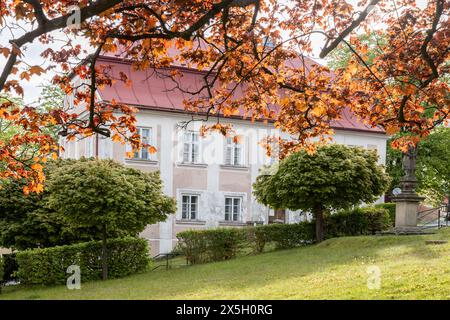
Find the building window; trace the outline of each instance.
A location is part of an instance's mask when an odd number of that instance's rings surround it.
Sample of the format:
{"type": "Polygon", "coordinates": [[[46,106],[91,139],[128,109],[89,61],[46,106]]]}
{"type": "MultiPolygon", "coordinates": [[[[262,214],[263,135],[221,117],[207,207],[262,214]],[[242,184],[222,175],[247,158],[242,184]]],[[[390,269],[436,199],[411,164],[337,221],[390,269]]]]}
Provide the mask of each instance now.
{"type": "Polygon", "coordinates": [[[241,198],[237,197],[226,197],[225,200],[225,221],[240,221],[241,215],[241,198]]]}
{"type": "Polygon", "coordinates": [[[182,219],[187,220],[193,220],[197,219],[198,215],[198,195],[183,195],[182,198],[182,219]]]}
{"type": "Polygon", "coordinates": [[[186,163],[198,163],[199,161],[199,135],[197,132],[189,131],[190,132],[185,132],[183,138],[183,162],[186,163]]]}
{"type": "Polygon", "coordinates": [[[243,165],[242,156],[243,155],[242,150],[242,144],[237,142],[235,142],[233,138],[226,138],[225,155],[225,165],[236,166],[241,166],[243,165]]]}
{"type": "Polygon", "coordinates": [[[137,128],[138,132],[139,136],[140,134],[142,144],[148,146],[142,148],[134,154],[134,159],[143,160],[151,160],[151,155],[149,151],[148,152],[148,148],[152,143],[152,128],[145,128],[139,127],[141,128],[137,128]]]}

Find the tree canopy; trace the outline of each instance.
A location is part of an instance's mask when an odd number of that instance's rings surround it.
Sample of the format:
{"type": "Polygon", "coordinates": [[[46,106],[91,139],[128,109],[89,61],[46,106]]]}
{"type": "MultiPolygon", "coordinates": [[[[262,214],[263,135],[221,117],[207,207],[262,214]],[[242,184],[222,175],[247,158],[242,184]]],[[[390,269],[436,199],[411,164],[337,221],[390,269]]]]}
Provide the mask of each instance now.
{"type": "Polygon", "coordinates": [[[100,239],[100,234],[96,228],[85,228],[75,227],[68,223],[63,215],[45,207],[47,193],[45,191],[38,194],[33,193],[29,195],[23,194],[23,188],[26,183],[15,181],[6,181],[1,184],[0,193],[0,247],[22,250],[32,248],[40,248],[100,239]]]}
{"type": "Polygon", "coordinates": [[[147,225],[166,220],[167,215],[176,211],[175,200],[164,195],[162,191],[162,183],[158,172],[150,173],[145,173],[137,169],[129,168],[110,160],[89,160],[87,161],[76,161],[69,165],[58,168],[52,174],[52,179],[47,182],[49,195],[47,205],[54,210],[67,218],[73,226],[88,228],[96,228],[102,233],[103,247],[103,277],[107,279],[106,250],[106,242],[109,232],[122,232],[128,235],[136,235],[145,229],[147,225]]]}
{"type": "MultiPolygon", "coordinates": [[[[50,193],[48,186],[46,185],[42,193],[23,194],[23,187],[26,186],[26,181],[8,180],[0,182],[0,247],[12,248],[22,250],[30,248],[39,248],[70,244],[80,242],[95,240],[102,240],[102,234],[101,229],[97,225],[91,226],[81,225],[70,220],[67,216],[64,210],[54,210],[48,204],[50,193]]],[[[59,159],[55,161],[51,160],[46,163],[44,167],[44,171],[50,184],[58,171],[64,167],[72,165],[79,162],[89,162],[93,160],[83,158],[79,160],[59,159]]],[[[115,228],[117,229],[107,231],[108,238],[135,235],[135,232],[115,228]]],[[[158,190],[149,193],[150,198],[158,190]]],[[[156,175],[150,179],[158,179],[156,175]]]]}
{"type": "MultiPolygon", "coordinates": [[[[449,70],[450,43],[449,20],[450,3],[445,0],[434,0],[422,5],[410,0],[363,0],[356,5],[344,0],[299,1],[251,0],[165,1],[147,0],[82,0],[77,2],[66,0],[6,0],[0,2],[0,32],[5,42],[0,43],[0,52],[7,60],[0,70],[0,94],[11,92],[26,94],[20,80],[24,81],[58,68],[63,71],[52,79],[66,94],[74,94],[74,106],[86,106],[80,111],[57,106],[47,113],[39,113],[31,106],[20,108],[9,100],[0,104],[0,117],[26,129],[1,145],[0,161],[6,163],[1,175],[5,177],[22,177],[28,179],[30,191],[41,191],[44,178],[40,164],[44,159],[58,150],[57,142],[42,129],[50,124],[62,126],[61,133],[69,139],[96,134],[111,136],[114,141],[130,142],[135,150],[144,146],[136,130],[135,107],[112,101],[106,105],[97,99],[96,90],[119,80],[131,85],[125,74],[113,77],[108,65],[97,65],[97,58],[105,53],[131,60],[134,68],[160,70],[177,63],[193,67],[204,73],[204,85],[192,92],[177,86],[183,78],[175,69],[165,75],[174,82],[174,87],[192,96],[185,100],[185,108],[196,119],[203,119],[221,114],[226,117],[236,114],[240,109],[251,119],[272,120],[276,126],[293,138],[288,141],[280,140],[282,155],[307,147],[312,150],[311,138],[330,134],[332,121],[339,118],[344,107],[348,107],[370,125],[384,127],[391,134],[405,128],[413,134],[396,142],[395,147],[402,148],[429,134],[433,127],[446,121],[449,113],[448,83],[443,81],[449,70]],[[319,57],[324,58],[342,42],[349,47],[353,55],[349,65],[332,75],[326,67],[304,62],[313,51],[312,36],[322,37],[323,43],[319,57]],[[387,41],[378,48],[382,54],[374,59],[367,45],[355,35],[371,31],[375,25],[381,26],[387,41]],[[47,60],[48,67],[29,63],[26,46],[34,41],[42,43],[41,56],[47,60]],[[18,157],[24,143],[34,143],[39,147],[33,157],[18,157]],[[83,38],[95,49],[90,53],[72,38],[83,38]],[[53,31],[63,31],[64,39],[58,39],[53,31]],[[81,80],[81,84],[70,82],[72,75],[81,80]],[[52,48],[57,43],[61,43],[59,50],[52,48]],[[242,91],[242,95],[233,95],[238,90],[242,91]]],[[[231,126],[218,119],[215,124],[203,128],[203,134],[213,129],[229,134],[231,126]]]]}
{"type": "Polygon", "coordinates": [[[323,212],[341,209],[345,209],[363,202],[371,203],[385,191],[389,182],[389,176],[384,172],[384,167],[378,164],[378,156],[375,151],[370,151],[360,148],[353,148],[342,145],[332,144],[318,147],[315,153],[311,154],[305,151],[294,153],[279,163],[278,167],[273,168],[267,172],[263,171],[254,184],[254,193],[258,201],[275,209],[281,209],[300,210],[313,213],[316,220],[316,241],[323,241],[323,212]]]}

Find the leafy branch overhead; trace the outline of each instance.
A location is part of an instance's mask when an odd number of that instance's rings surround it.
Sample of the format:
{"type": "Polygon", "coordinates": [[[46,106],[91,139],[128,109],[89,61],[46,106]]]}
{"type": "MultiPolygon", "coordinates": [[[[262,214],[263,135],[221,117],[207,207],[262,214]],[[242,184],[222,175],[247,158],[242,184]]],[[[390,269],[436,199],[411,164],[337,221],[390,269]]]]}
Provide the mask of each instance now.
{"type": "MultiPolygon", "coordinates": [[[[135,108],[116,101],[100,102],[96,93],[98,89],[118,82],[133,85],[125,74],[117,74],[109,66],[98,63],[98,56],[108,55],[130,60],[136,70],[151,70],[173,81],[173,90],[180,90],[188,95],[183,104],[194,120],[212,120],[239,114],[252,120],[270,121],[292,138],[288,141],[278,140],[283,155],[305,148],[314,149],[310,139],[332,133],[331,123],[340,117],[344,108],[349,108],[371,126],[383,126],[388,132],[407,131],[414,134],[410,140],[398,140],[395,147],[402,148],[429,134],[432,128],[447,121],[449,110],[448,82],[444,80],[449,71],[450,37],[449,18],[450,2],[443,0],[434,0],[421,7],[411,0],[363,0],[356,6],[345,0],[297,1],[253,0],[162,1],[158,0],[99,0],[95,1],[5,0],[0,2],[0,33],[8,41],[0,47],[0,53],[7,59],[0,71],[0,94],[13,93],[25,95],[22,83],[38,75],[59,70],[52,81],[73,98],[74,109],[59,105],[44,113],[37,113],[33,107],[20,107],[8,100],[0,103],[0,117],[25,129],[30,135],[0,146],[0,162],[5,164],[0,176],[24,178],[30,181],[29,191],[41,191],[44,178],[39,165],[58,148],[55,139],[44,133],[48,124],[61,126],[61,133],[70,140],[95,134],[110,136],[114,141],[131,144],[134,149],[145,147],[155,149],[142,143],[136,129],[135,108]],[[324,58],[342,43],[350,48],[351,56],[349,65],[334,72],[311,61],[313,36],[323,39],[320,57],[324,58]],[[381,54],[374,59],[367,45],[354,35],[373,32],[374,25],[384,25],[382,32],[386,36],[377,49],[381,54]],[[172,64],[184,65],[201,71],[203,84],[194,90],[183,85],[183,75],[172,64]],[[30,65],[26,45],[34,41],[42,44],[41,56],[47,60],[48,67],[30,65]],[[30,140],[39,146],[36,156],[26,161],[17,156],[25,143],[30,140]],[[83,38],[95,49],[90,53],[72,39],[83,38]],[[63,31],[67,37],[59,40],[53,31],[63,31]]],[[[231,127],[223,121],[206,122],[202,132],[217,130],[227,135],[231,127]]]]}

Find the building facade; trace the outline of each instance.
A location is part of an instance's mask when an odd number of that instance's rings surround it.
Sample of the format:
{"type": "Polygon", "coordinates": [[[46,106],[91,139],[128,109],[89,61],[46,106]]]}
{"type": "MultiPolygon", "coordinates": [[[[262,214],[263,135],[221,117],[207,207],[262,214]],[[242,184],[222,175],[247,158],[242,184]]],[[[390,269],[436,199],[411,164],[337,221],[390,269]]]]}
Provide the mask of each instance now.
{"type": "MultiPolygon", "coordinates": [[[[139,151],[131,158],[126,157],[128,147],[104,137],[96,136],[72,142],[62,140],[61,143],[65,150],[62,154],[62,158],[98,157],[102,159],[113,159],[128,166],[145,171],[159,171],[164,185],[165,194],[174,197],[177,202],[177,212],[169,217],[167,221],[148,226],[141,236],[148,239],[153,255],[170,252],[177,243],[176,234],[187,229],[199,229],[223,226],[240,227],[250,224],[272,222],[279,214],[258,203],[252,195],[252,185],[255,181],[261,167],[277,160],[267,156],[260,143],[266,136],[279,134],[270,123],[246,120],[238,117],[224,119],[223,122],[232,123],[234,131],[239,137],[238,143],[218,133],[212,133],[203,138],[199,134],[200,126],[204,123],[190,122],[191,116],[183,111],[182,94],[168,90],[167,79],[148,74],[144,71],[133,71],[126,61],[104,57],[98,63],[109,64],[114,72],[125,72],[133,82],[131,89],[119,83],[99,91],[100,99],[106,102],[117,101],[138,107],[137,124],[143,140],[156,147],[157,153],[151,154],[146,150],[139,151]],[[184,128],[179,124],[189,122],[184,128]]],[[[386,136],[382,130],[367,127],[356,119],[346,110],[341,120],[333,125],[335,132],[333,142],[378,150],[380,162],[384,164],[386,156],[386,136]]],[[[305,219],[301,213],[289,211],[281,215],[282,222],[289,223],[305,219]]],[[[199,76],[197,71],[185,69],[187,81],[193,83],[199,76]]]]}

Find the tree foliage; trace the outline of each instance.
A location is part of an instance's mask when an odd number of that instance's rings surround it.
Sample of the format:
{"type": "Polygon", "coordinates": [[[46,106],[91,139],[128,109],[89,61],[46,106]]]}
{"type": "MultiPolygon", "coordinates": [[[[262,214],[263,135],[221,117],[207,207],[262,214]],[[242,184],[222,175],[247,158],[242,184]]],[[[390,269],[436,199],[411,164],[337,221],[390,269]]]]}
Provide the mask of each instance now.
{"type": "Polygon", "coordinates": [[[426,139],[420,142],[419,149],[419,158],[417,175],[420,182],[418,192],[424,195],[430,203],[437,206],[441,205],[445,198],[450,196],[450,128],[443,128],[445,127],[434,130],[426,139]]]}
{"type": "MultiPolygon", "coordinates": [[[[283,156],[305,146],[312,149],[311,139],[331,133],[331,122],[340,118],[343,108],[347,106],[372,126],[384,126],[390,134],[405,128],[416,135],[411,139],[397,141],[396,147],[402,148],[429,134],[433,127],[447,120],[449,109],[448,83],[443,81],[449,70],[450,43],[449,18],[450,3],[445,0],[428,1],[423,7],[410,0],[364,0],[355,5],[351,1],[339,0],[306,1],[244,0],[173,1],[139,0],[54,1],[46,0],[0,1],[0,31],[6,39],[0,50],[7,61],[0,71],[0,93],[14,92],[22,96],[24,90],[19,80],[25,81],[59,67],[64,73],[56,75],[53,81],[68,94],[73,94],[75,109],[57,107],[46,113],[38,113],[30,106],[20,108],[10,101],[0,104],[0,116],[26,130],[27,135],[17,135],[8,144],[1,144],[0,160],[8,164],[0,174],[4,177],[22,177],[30,180],[30,191],[41,191],[44,178],[37,165],[57,149],[56,141],[43,130],[48,124],[61,126],[61,133],[69,139],[96,133],[112,137],[113,141],[129,142],[135,150],[144,146],[136,130],[135,108],[115,101],[107,103],[97,100],[97,88],[119,81],[132,85],[126,75],[112,72],[110,66],[96,64],[100,55],[107,54],[130,60],[136,70],[153,69],[174,82],[173,87],[186,93],[185,109],[202,119],[221,114],[226,117],[242,112],[250,119],[272,120],[277,128],[296,138],[288,141],[279,140],[283,156]],[[327,68],[312,63],[306,58],[312,51],[312,35],[321,35],[324,42],[319,57],[324,58],[342,42],[349,47],[353,55],[349,64],[332,76],[327,68]],[[382,25],[386,40],[379,48],[381,55],[374,59],[368,46],[356,36],[362,31],[369,32],[375,24],[382,25]],[[175,69],[167,70],[172,64],[181,64],[200,70],[204,84],[196,89],[181,87],[182,75],[175,69]],[[48,61],[48,68],[28,63],[25,46],[34,41],[41,41],[42,55],[48,61]],[[26,142],[38,145],[35,157],[23,159],[16,154],[26,142]],[[50,46],[58,41],[52,32],[62,29],[67,37],[58,51],[50,46]],[[96,50],[90,54],[70,38],[78,38],[87,40],[96,50]],[[82,81],[73,84],[71,75],[82,81]],[[75,3],[79,9],[72,10],[75,3]]],[[[203,127],[204,134],[210,130],[231,131],[230,125],[218,120],[214,125],[203,127]]]]}
{"type": "MultiPolygon", "coordinates": [[[[106,241],[108,237],[108,232],[122,232],[128,235],[135,235],[144,230],[146,225],[166,220],[168,214],[176,212],[174,199],[164,196],[162,192],[162,183],[159,176],[159,172],[147,173],[135,169],[129,168],[110,160],[90,160],[78,162],[56,169],[52,175],[52,179],[48,181],[48,206],[66,217],[71,224],[75,226],[89,228],[97,228],[101,233],[104,246],[104,252],[103,260],[106,264],[106,241]]],[[[104,263],[103,268],[105,280],[107,276],[107,267],[104,263]]]]}
{"type": "Polygon", "coordinates": [[[378,159],[376,152],[365,150],[361,148],[352,148],[342,145],[333,144],[318,147],[314,154],[303,151],[291,155],[282,161],[274,174],[260,175],[254,185],[254,193],[258,201],[275,209],[281,209],[300,210],[313,213],[316,219],[316,237],[317,241],[323,240],[323,212],[339,209],[345,209],[363,202],[371,203],[387,189],[389,178],[382,166],[377,163],[378,159]]]}
{"type": "MultiPolygon", "coordinates": [[[[26,181],[9,180],[1,181],[0,194],[0,246],[22,250],[30,248],[47,247],[100,239],[101,234],[94,228],[83,228],[75,227],[68,222],[63,215],[47,207],[46,203],[49,195],[46,187],[42,193],[23,194],[23,189],[26,185],[26,181]]],[[[74,160],[59,160],[55,161],[50,161],[45,165],[44,170],[48,180],[52,178],[52,173],[56,168],[72,164],[74,160]]],[[[120,234],[112,234],[112,236],[120,236],[120,234]]]]}
{"type": "MultiPolygon", "coordinates": [[[[418,185],[417,192],[426,197],[426,201],[430,204],[437,206],[441,205],[445,198],[449,196],[450,192],[450,128],[442,127],[434,129],[431,134],[421,141],[418,145],[418,153],[416,174],[418,181],[418,185]]],[[[404,176],[404,172],[402,168],[402,154],[400,151],[388,146],[387,171],[392,178],[390,190],[400,186],[400,179],[404,176]]]]}
{"type": "MultiPolygon", "coordinates": [[[[45,165],[44,169],[48,182],[43,192],[38,194],[32,193],[27,195],[22,192],[25,181],[3,181],[0,190],[0,246],[22,250],[30,248],[41,248],[102,239],[101,225],[93,224],[72,218],[68,213],[76,214],[77,206],[83,206],[86,196],[83,191],[71,192],[71,212],[59,207],[57,211],[53,206],[54,198],[50,196],[54,189],[48,188],[55,183],[61,183],[60,171],[66,172],[64,178],[71,179],[83,179],[79,176],[70,178],[67,170],[76,164],[82,167],[91,165],[95,160],[83,158],[79,160],[64,160],[50,161],[45,165]]],[[[123,180],[126,173],[130,182],[129,189],[125,192],[130,197],[137,197],[132,181],[142,180],[136,187],[140,193],[145,185],[145,200],[133,199],[141,204],[135,210],[141,210],[143,205],[148,206],[141,214],[134,217],[140,221],[133,221],[134,209],[127,215],[122,216],[131,224],[135,223],[134,228],[121,224],[107,229],[107,238],[116,238],[130,235],[134,236],[145,227],[145,222],[153,223],[166,216],[154,211],[158,208],[168,213],[172,212],[174,209],[166,205],[173,203],[161,195],[161,182],[157,174],[145,174],[126,169],[122,172],[116,168],[114,177],[107,181],[111,182],[114,179],[123,180]]],[[[98,192],[96,201],[106,201],[98,192]]],[[[128,202],[123,202],[119,207],[124,210],[124,205],[132,205],[128,202]]],[[[112,182],[109,186],[114,186],[117,182],[112,182]]],[[[96,192],[89,194],[95,198],[96,192]]],[[[66,186],[72,190],[71,185],[66,186]]],[[[127,199],[121,198],[119,202],[127,199]]]]}
{"type": "MultiPolygon", "coordinates": [[[[367,49],[368,54],[366,63],[370,65],[373,63],[374,59],[384,53],[381,49],[386,43],[386,35],[380,34],[373,32],[365,34],[357,35],[357,41],[367,49]]],[[[345,43],[341,43],[340,45],[327,56],[327,65],[333,70],[337,70],[347,68],[352,60],[354,56],[353,50],[355,49],[345,43]]]]}

